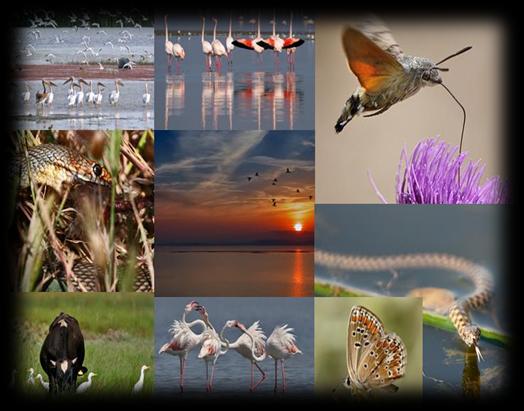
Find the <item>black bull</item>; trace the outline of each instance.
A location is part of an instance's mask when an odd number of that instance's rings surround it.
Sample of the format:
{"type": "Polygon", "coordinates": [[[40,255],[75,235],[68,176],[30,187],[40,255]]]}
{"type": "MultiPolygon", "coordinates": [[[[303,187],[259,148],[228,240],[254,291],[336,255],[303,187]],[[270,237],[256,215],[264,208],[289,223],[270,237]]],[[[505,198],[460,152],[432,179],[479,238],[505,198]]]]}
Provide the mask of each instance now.
{"type": "Polygon", "coordinates": [[[78,321],[73,317],[64,313],[60,313],[51,324],[49,328],[49,332],[43,343],[40,353],[40,360],[42,367],[49,377],[49,390],[51,394],[67,391],[75,391],[78,373],[87,371],[83,364],[85,352],[84,339],[78,321]]]}

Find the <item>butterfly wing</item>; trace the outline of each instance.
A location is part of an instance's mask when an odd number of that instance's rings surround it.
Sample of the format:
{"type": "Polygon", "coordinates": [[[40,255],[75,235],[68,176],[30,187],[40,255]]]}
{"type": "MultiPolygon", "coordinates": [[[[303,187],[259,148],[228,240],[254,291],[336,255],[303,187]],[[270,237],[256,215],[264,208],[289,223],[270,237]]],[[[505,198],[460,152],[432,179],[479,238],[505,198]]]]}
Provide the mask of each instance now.
{"type": "Polygon", "coordinates": [[[369,359],[363,359],[363,361],[368,361],[373,365],[365,372],[361,370],[360,376],[365,379],[362,381],[370,388],[385,388],[390,386],[396,380],[402,377],[405,373],[407,362],[407,351],[403,342],[399,336],[394,333],[389,333],[381,338],[373,347],[374,355],[369,355],[369,359]]]}
{"type": "Polygon", "coordinates": [[[374,342],[380,340],[384,334],[384,328],[382,323],[378,317],[369,310],[361,306],[354,306],[351,310],[349,318],[347,345],[347,366],[350,379],[355,384],[360,385],[365,381],[359,378],[358,371],[361,364],[361,360],[365,354],[370,348],[374,342]]]}
{"type": "Polygon", "coordinates": [[[378,93],[390,86],[398,77],[403,75],[404,71],[402,66],[394,55],[384,50],[376,44],[362,32],[351,26],[345,29],[342,39],[344,49],[349,66],[351,70],[357,77],[360,83],[366,90],[369,94],[378,93]]]}

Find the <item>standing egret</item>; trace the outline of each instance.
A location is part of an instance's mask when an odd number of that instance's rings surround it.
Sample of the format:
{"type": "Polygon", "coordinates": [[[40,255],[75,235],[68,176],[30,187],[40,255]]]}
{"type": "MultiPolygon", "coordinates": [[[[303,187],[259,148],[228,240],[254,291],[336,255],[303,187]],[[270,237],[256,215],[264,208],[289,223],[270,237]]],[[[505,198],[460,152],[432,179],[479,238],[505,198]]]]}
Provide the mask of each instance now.
{"type": "Polygon", "coordinates": [[[36,377],[37,381],[38,379],[40,383],[43,388],[47,391],[49,391],[49,382],[45,382],[41,374],[37,374],[36,377]]]}
{"type": "Polygon", "coordinates": [[[27,379],[27,383],[33,385],[35,384],[34,375],[34,370],[33,368],[29,368],[28,372],[29,372],[28,378],[27,379]]]}
{"type": "Polygon", "coordinates": [[[91,372],[88,375],[88,381],[82,383],[77,387],[76,392],[78,394],[84,393],[91,387],[92,383],[92,378],[98,374],[91,372]]]}
{"type": "Polygon", "coordinates": [[[115,82],[115,90],[112,91],[109,96],[109,101],[111,105],[115,105],[117,104],[119,100],[120,92],[119,86],[124,86],[124,85],[120,79],[116,79],[115,82]]]}
{"type": "Polygon", "coordinates": [[[143,390],[144,382],[144,374],[146,370],[151,368],[146,365],[141,366],[140,377],[136,384],[134,386],[132,392],[134,394],[141,392],[143,390]]]}

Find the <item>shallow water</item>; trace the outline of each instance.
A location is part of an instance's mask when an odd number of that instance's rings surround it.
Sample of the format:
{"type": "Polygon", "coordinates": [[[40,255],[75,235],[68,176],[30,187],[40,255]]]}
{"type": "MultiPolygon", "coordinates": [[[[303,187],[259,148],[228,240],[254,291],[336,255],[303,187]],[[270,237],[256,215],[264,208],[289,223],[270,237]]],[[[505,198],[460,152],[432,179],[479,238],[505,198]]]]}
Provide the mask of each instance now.
{"type": "Polygon", "coordinates": [[[265,51],[260,57],[252,51],[237,48],[233,51],[232,64],[228,65],[227,60],[223,58],[221,70],[211,72],[207,70],[201,44],[200,36],[192,37],[182,36],[179,41],[187,52],[184,61],[176,63],[168,70],[167,59],[164,49],[164,37],[157,35],[155,41],[157,54],[155,87],[158,96],[165,96],[157,100],[155,108],[157,113],[156,129],[194,130],[255,130],[294,129],[301,130],[314,129],[314,40],[308,40],[297,49],[295,69],[291,70],[288,65],[287,54],[283,52],[276,56],[272,51],[265,51]]]}
{"type": "MultiPolygon", "coordinates": [[[[248,327],[258,319],[266,335],[270,335],[275,326],[286,324],[294,328],[298,347],[303,351],[303,355],[296,355],[285,362],[288,395],[313,391],[313,298],[204,298],[197,297],[196,300],[207,308],[211,322],[219,331],[227,320],[237,319],[248,327]]],[[[249,395],[273,395],[274,375],[274,362],[270,357],[259,364],[267,374],[267,378],[253,394],[249,393],[250,373],[250,362],[232,350],[217,360],[214,383],[214,391],[242,393],[249,395]]],[[[169,328],[174,319],[180,319],[185,305],[193,298],[155,298],[155,352],[158,353],[160,347],[170,339],[169,328]]],[[[178,383],[179,373],[179,358],[174,356],[156,354],[155,363],[155,393],[167,395],[180,395],[178,383]]],[[[199,348],[190,353],[186,363],[184,396],[193,392],[205,392],[205,362],[197,358],[199,348]]],[[[225,334],[233,343],[238,337],[240,333],[228,329],[225,334]]],[[[198,317],[192,312],[187,318],[188,321],[198,317]]],[[[199,329],[195,327],[194,331],[200,333],[199,329]]],[[[279,367],[279,385],[281,380],[279,367]]]]}
{"type": "Polygon", "coordinates": [[[296,297],[312,295],[313,281],[313,247],[303,246],[228,246],[190,247],[158,246],[155,252],[156,295],[161,296],[177,295],[190,296],[196,294],[214,296],[290,296],[296,297]]]}
{"type": "MultiPolygon", "coordinates": [[[[85,103],[78,108],[71,108],[67,106],[67,99],[68,85],[62,85],[63,81],[55,82],[58,86],[54,90],[54,100],[51,106],[46,106],[42,109],[37,107],[35,103],[35,92],[42,89],[41,81],[17,81],[15,93],[16,103],[12,106],[16,109],[13,114],[14,126],[21,129],[46,129],[51,127],[55,129],[145,129],[154,127],[154,113],[153,109],[154,93],[152,84],[148,83],[149,92],[151,96],[151,101],[148,105],[144,105],[142,97],[145,91],[145,81],[124,81],[124,86],[120,88],[120,98],[118,104],[112,107],[109,102],[109,95],[114,88],[114,83],[107,79],[93,79],[93,85],[100,81],[107,87],[103,93],[103,100],[100,106],[85,103]],[[25,83],[29,84],[31,91],[31,100],[27,104],[23,104],[20,97],[25,88],[25,83]]],[[[90,90],[88,86],[83,88],[85,93],[90,90]]]]}
{"type": "Polygon", "coordinates": [[[489,395],[501,390],[507,383],[506,378],[508,374],[507,365],[507,349],[496,344],[483,340],[479,343],[484,360],[478,363],[475,352],[465,352],[465,346],[455,333],[448,332],[429,326],[424,326],[424,371],[426,375],[424,381],[424,395],[453,395],[462,394],[468,396],[478,396],[489,395]]]}
{"type": "Polygon", "coordinates": [[[19,28],[15,30],[15,41],[13,50],[17,64],[39,64],[66,63],[80,63],[86,60],[91,64],[96,64],[100,61],[104,62],[110,60],[114,62],[115,58],[126,57],[138,63],[152,63],[154,59],[153,54],[153,27],[133,28],[128,27],[122,28],[84,28],[59,27],[55,28],[38,28],[39,35],[32,33],[36,30],[29,28],[19,28]],[[86,57],[80,51],[87,47],[81,44],[84,39],[93,50],[86,51],[86,57]],[[126,29],[133,38],[126,40],[120,40],[127,36],[120,33],[126,29]],[[54,56],[49,56],[50,52],[54,56]]]}

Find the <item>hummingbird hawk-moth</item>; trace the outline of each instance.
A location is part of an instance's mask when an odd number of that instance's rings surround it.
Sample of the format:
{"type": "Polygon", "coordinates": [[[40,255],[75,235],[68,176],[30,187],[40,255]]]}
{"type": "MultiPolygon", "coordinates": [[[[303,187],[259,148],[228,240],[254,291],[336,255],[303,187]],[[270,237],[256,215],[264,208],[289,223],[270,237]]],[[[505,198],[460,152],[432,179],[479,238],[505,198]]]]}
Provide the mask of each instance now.
{"type": "Polygon", "coordinates": [[[340,133],[352,118],[364,112],[374,112],[364,117],[374,116],[384,112],[396,103],[416,94],[422,87],[438,85],[442,85],[460,106],[464,115],[460,146],[461,152],[466,115],[465,109],[447,87],[443,83],[440,73],[450,69],[438,66],[442,63],[471,49],[471,45],[435,63],[428,58],[406,55],[394,39],[390,31],[383,23],[376,19],[367,19],[346,28],[341,38],[349,67],[359,80],[360,85],[348,99],[335,126],[336,133],[340,133]]]}

